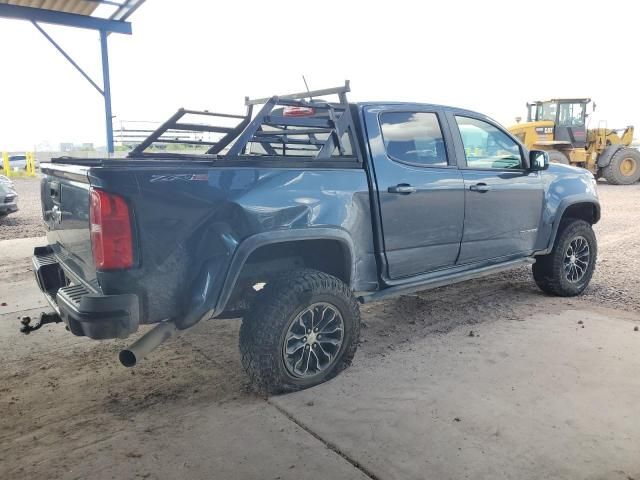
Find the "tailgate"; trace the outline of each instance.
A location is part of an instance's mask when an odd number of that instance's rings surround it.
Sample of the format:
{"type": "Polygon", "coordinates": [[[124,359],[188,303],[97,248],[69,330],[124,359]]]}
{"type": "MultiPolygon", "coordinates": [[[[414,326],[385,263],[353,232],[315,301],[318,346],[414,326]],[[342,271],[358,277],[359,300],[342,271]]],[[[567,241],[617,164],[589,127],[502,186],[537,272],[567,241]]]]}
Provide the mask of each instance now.
{"type": "Polygon", "coordinates": [[[47,233],[48,243],[58,259],[66,268],[86,282],[97,287],[96,276],[91,247],[89,217],[89,190],[90,186],[87,175],[88,167],[72,165],[57,165],[47,164],[42,167],[43,176],[41,187],[41,198],[43,214],[43,218],[47,226],[47,233]]]}

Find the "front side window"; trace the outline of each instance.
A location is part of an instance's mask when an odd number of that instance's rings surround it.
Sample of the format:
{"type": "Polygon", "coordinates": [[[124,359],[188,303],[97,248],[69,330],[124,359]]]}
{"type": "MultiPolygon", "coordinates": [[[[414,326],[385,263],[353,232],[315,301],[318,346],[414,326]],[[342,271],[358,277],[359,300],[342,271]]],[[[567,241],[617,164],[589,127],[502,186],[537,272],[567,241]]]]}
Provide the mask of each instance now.
{"type": "Polygon", "coordinates": [[[557,106],[557,102],[543,102],[537,106],[537,111],[536,120],[541,121],[556,121],[557,106]]]}
{"type": "Polygon", "coordinates": [[[467,166],[471,168],[484,169],[523,169],[523,163],[519,145],[509,136],[501,130],[489,123],[477,119],[460,116],[455,116],[462,139],[466,156],[467,166]]]}
{"type": "Polygon", "coordinates": [[[380,124],[387,155],[394,159],[412,164],[424,166],[447,166],[447,159],[443,137],[439,122],[435,113],[417,112],[387,112],[380,115],[380,124]]]}

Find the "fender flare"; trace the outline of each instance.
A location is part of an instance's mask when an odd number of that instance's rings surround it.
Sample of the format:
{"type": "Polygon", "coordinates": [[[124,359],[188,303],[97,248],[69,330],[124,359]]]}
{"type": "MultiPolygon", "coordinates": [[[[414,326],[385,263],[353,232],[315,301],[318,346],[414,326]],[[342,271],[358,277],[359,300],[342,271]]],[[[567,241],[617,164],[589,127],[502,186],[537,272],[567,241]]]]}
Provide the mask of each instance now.
{"type": "Polygon", "coordinates": [[[609,165],[614,155],[620,150],[626,147],[626,145],[620,144],[610,145],[606,147],[598,157],[597,164],[598,168],[603,168],[609,165]]]}
{"type": "Polygon", "coordinates": [[[546,254],[550,253],[553,248],[560,224],[565,212],[570,206],[582,203],[589,203],[595,206],[596,210],[595,218],[593,224],[599,222],[601,209],[598,199],[590,194],[585,193],[583,194],[576,194],[565,198],[559,203],[553,223],[552,230],[547,248],[541,253],[546,254]]]}
{"type": "Polygon", "coordinates": [[[268,245],[293,241],[318,240],[326,240],[339,241],[343,246],[348,257],[349,284],[351,285],[355,276],[354,244],[350,235],[344,230],[337,228],[317,228],[282,230],[265,232],[253,235],[241,242],[233,255],[211,317],[219,316],[224,310],[230,298],[241,271],[250,255],[259,248],[268,245]]]}

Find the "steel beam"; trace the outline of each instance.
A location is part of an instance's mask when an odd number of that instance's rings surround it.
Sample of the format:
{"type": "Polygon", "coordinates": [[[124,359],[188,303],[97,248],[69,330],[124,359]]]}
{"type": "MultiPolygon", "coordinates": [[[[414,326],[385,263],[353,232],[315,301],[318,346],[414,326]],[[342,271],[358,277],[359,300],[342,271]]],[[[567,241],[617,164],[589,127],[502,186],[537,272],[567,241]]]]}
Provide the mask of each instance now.
{"type": "Polygon", "coordinates": [[[107,149],[108,153],[112,154],[114,150],[112,115],[109,68],[107,38],[107,32],[104,30],[100,30],[100,36],[102,60],[103,84],[103,92],[105,108],[105,112],[107,149]]]}
{"type": "Polygon", "coordinates": [[[75,61],[74,61],[70,55],[66,53],[62,47],[36,22],[34,20],[32,23],[45,38],[70,62],[72,66],[74,66],[97,91],[102,95],[104,95],[103,91],[75,61]]]}

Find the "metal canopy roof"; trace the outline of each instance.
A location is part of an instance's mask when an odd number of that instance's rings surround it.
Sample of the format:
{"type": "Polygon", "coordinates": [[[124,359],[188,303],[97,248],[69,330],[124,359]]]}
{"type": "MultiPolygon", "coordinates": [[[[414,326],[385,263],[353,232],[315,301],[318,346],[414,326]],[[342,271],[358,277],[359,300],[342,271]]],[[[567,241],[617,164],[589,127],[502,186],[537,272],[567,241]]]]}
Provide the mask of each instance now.
{"type": "Polygon", "coordinates": [[[126,20],[145,0],[0,0],[0,17],[20,19],[83,28],[95,29],[104,31],[131,34],[131,25],[126,20]]]}
{"type": "Polygon", "coordinates": [[[35,8],[40,8],[69,13],[74,13],[84,15],[91,15],[98,6],[98,2],[82,0],[0,0],[0,3],[5,3],[19,6],[35,8]]]}
{"type": "Polygon", "coordinates": [[[107,35],[112,32],[126,34],[132,34],[131,25],[126,19],[146,0],[0,0],[0,18],[18,19],[30,21],[36,28],[88,81],[104,98],[105,107],[106,139],[107,150],[110,154],[114,152],[110,84],[107,39],[107,35]],[[78,28],[97,30],[100,35],[103,80],[101,88],[42,27],[40,23],[60,25],[78,28]]]}

